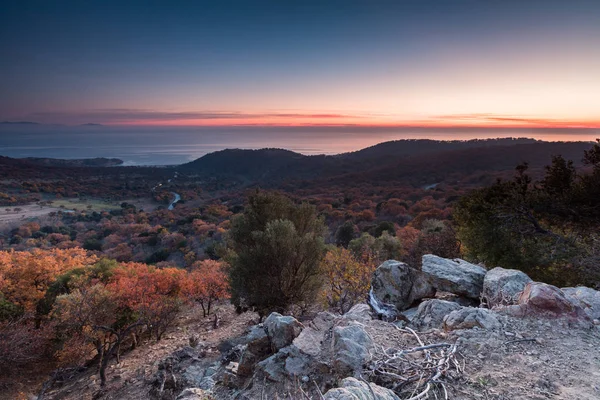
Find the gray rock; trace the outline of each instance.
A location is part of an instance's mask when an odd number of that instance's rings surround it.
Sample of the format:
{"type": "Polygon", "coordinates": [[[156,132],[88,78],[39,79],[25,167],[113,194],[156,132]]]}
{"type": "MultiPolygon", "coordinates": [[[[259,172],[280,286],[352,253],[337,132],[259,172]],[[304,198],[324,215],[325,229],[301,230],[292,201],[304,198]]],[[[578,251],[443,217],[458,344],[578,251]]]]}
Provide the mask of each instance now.
{"type": "Polygon", "coordinates": [[[369,351],[373,345],[372,340],[364,329],[362,325],[356,323],[348,326],[339,326],[334,328],[333,333],[333,365],[336,372],[341,376],[355,375],[360,373],[363,365],[369,356],[369,351]]]}
{"type": "Polygon", "coordinates": [[[431,297],[435,295],[435,291],[421,271],[411,268],[407,264],[393,260],[388,260],[382,264],[375,270],[372,280],[372,295],[379,304],[391,304],[399,311],[407,309],[416,301],[427,297],[431,297]]]}
{"type": "MultiPolygon", "coordinates": [[[[304,376],[308,375],[311,368],[311,362],[313,361],[310,356],[303,354],[296,349],[295,351],[290,351],[289,355],[285,361],[285,370],[287,374],[291,377],[295,377],[304,376]]],[[[290,348],[294,348],[294,346],[290,346],[290,348]]]]}
{"type": "Polygon", "coordinates": [[[364,321],[368,321],[372,319],[372,313],[371,308],[368,304],[360,303],[353,306],[349,311],[345,313],[343,317],[349,320],[364,321]]]}
{"type": "Polygon", "coordinates": [[[176,400],[208,400],[212,397],[209,397],[208,393],[201,389],[197,388],[186,388],[177,396],[176,400]]]}
{"type": "Polygon", "coordinates": [[[337,317],[331,313],[325,312],[321,312],[311,321],[307,325],[298,336],[294,339],[293,344],[296,347],[303,353],[313,356],[317,356],[321,351],[323,341],[324,342],[326,334],[330,331],[337,317]]]}
{"type": "Polygon", "coordinates": [[[463,308],[453,311],[443,319],[443,326],[445,330],[471,329],[477,327],[490,330],[501,328],[501,324],[497,318],[491,310],[481,308],[463,307],[463,308]]]}
{"type": "Polygon", "coordinates": [[[433,299],[425,301],[420,304],[414,316],[411,321],[411,324],[418,329],[442,328],[444,317],[452,312],[462,308],[460,305],[454,302],[436,299],[433,299]]]}
{"type": "Polygon", "coordinates": [[[288,355],[287,353],[281,351],[274,354],[262,361],[256,364],[256,370],[264,374],[265,377],[271,381],[276,382],[283,382],[286,377],[285,366],[285,362],[288,355]]]}
{"type": "Polygon", "coordinates": [[[416,314],[418,309],[418,306],[416,306],[403,311],[399,313],[401,315],[409,321],[409,322],[412,321],[416,314]]]}
{"type": "Polygon", "coordinates": [[[278,350],[292,344],[293,340],[299,335],[304,327],[301,323],[291,316],[282,316],[281,314],[273,312],[268,316],[264,323],[265,330],[274,348],[278,350]]]}
{"type": "Polygon", "coordinates": [[[257,325],[252,327],[250,331],[244,339],[246,343],[242,349],[241,356],[239,360],[238,375],[243,376],[248,376],[252,375],[255,364],[267,356],[272,353],[271,346],[271,342],[263,326],[257,325]]]}
{"type": "Polygon", "coordinates": [[[422,270],[428,281],[435,289],[469,297],[475,299],[479,298],[483,288],[483,282],[487,271],[483,267],[472,264],[460,259],[447,259],[432,255],[424,255],[422,258],[422,270]]]}
{"type": "Polygon", "coordinates": [[[295,346],[291,345],[282,349],[266,359],[258,363],[256,367],[257,371],[262,372],[267,379],[276,382],[282,382],[288,378],[293,378],[301,376],[308,375],[311,367],[311,357],[300,352],[295,346]]]}
{"type": "Polygon", "coordinates": [[[498,267],[487,272],[484,279],[483,288],[483,296],[484,300],[490,308],[500,305],[507,305],[514,304],[518,301],[518,296],[524,289],[527,284],[533,280],[521,271],[512,269],[506,269],[498,267]]]}
{"type": "Polygon", "coordinates": [[[574,288],[563,288],[562,290],[570,301],[574,304],[582,308],[591,319],[600,319],[600,291],[595,290],[587,287],[576,287],[574,288]]]}
{"type": "Polygon", "coordinates": [[[401,400],[392,390],[384,388],[372,383],[367,384],[352,377],[342,379],[340,386],[337,388],[331,389],[325,393],[324,398],[326,400],[373,400],[372,392],[376,395],[376,400],[401,400]]]}

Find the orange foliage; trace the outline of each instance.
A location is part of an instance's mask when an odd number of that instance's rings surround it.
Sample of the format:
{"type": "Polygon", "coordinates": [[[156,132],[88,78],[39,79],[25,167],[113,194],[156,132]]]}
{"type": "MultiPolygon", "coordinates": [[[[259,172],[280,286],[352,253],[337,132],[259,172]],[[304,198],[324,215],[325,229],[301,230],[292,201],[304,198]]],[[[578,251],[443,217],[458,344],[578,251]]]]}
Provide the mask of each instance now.
{"type": "Polygon", "coordinates": [[[355,304],[366,298],[371,282],[371,277],[377,265],[375,260],[372,256],[365,254],[362,260],[357,260],[349,250],[344,248],[334,248],[327,253],[322,262],[321,266],[326,278],[326,282],[323,288],[322,294],[330,307],[337,308],[341,313],[345,313],[355,304]]]}
{"type": "Polygon", "coordinates": [[[72,269],[92,264],[96,261],[96,256],[89,256],[85,250],[78,248],[62,250],[60,249],[44,250],[37,249],[30,252],[22,251],[0,251],[0,290],[8,301],[20,306],[27,312],[34,312],[38,301],[43,298],[50,284],[54,282],[58,276],[72,269]]]}
{"type": "Polygon", "coordinates": [[[204,316],[210,315],[211,306],[213,302],[229,296],[229,287],[227,279],[227,275],[224,270],[224,265],[220,262],[212,260],[205,260],[194,263],[192,272],[190,272],[185,282],[184,289],[186,297],[199,303],[202,307],[204,316]]]}

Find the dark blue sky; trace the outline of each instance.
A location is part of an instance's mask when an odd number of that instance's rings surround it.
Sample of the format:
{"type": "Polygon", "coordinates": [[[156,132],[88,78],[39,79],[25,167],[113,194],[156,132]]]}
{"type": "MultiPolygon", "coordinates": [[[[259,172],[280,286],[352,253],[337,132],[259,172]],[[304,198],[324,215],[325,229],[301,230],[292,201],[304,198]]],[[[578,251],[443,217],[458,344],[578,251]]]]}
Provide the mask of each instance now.
{"type": "Polygon", "coordinates": [[[600,122],[600,1],[495,1],[212,1],[3,1],[0,8],[0,119],[21,119],[57,123],[99,122],[109,124],[349,124],[411,124],[498,123],[510,118],[528,125],[535,121],[560,124],[600,122]]]}

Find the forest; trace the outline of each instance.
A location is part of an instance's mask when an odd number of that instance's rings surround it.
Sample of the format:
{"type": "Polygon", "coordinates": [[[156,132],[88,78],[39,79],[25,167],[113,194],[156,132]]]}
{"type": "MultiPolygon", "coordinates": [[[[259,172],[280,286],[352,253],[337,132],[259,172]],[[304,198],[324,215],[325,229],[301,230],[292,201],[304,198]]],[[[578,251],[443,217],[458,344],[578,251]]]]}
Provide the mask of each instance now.
{"type": "Polygon", "coordinates": [[[186,308],[198,306],[207,317],[219,302],[231,301],[238,311],[256,310],[261,318],[271,311],[309,313],[325,309],[343,313],[365,298],[372,272],[383,261],[394,258],[419,269],[422,255],[431,253],[446,258],[459,257],[491,267],[519,268],[534,278],[560,286],[600,286],[600,143],[553,143],[522,139],[497,139],[460,142],[412,141],[387,142],[361,151],[334,156],[304,156],[281,149],[229,150],[213,153],[186,165],[170,167],[123,167],[111,159],[106,166],[0,158],[0,203],[3,209],[0,222],[0,370],[10,365],[24,368],[42,362],[59,369],[96,365],[104,383],[109,362],[132,348],[160,339],[176,322],[176,315],[186,308]],[[182,199],[173,204],[174,193],[182,199]]]}

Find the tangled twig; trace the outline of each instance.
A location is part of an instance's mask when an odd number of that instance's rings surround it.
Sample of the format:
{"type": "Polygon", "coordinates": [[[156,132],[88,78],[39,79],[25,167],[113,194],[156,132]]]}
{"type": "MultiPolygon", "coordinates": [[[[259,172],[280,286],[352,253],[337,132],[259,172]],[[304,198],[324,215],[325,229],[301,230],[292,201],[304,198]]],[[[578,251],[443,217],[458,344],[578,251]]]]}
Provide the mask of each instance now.
{"type": "Polygon", "coordinates": [[[446,388],[441,379],[446,378],[456,378],[463,373],[463,369],[457,359],[457,348],[456,344],[442,343],[425,344],[414,330],[397,328],[401,332],[414,336],[419,346],[403,350],[386,348],[378,345],[365,369],[365,375],[371,381],[392,390],[403,399],[416,400],[427,398],[431,390],[436,387],[440,390],[438,393],[448,399],[448,394],[446,388]]]}

